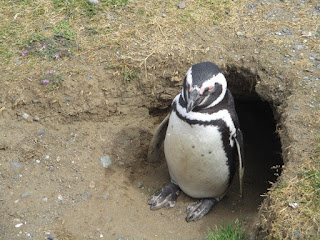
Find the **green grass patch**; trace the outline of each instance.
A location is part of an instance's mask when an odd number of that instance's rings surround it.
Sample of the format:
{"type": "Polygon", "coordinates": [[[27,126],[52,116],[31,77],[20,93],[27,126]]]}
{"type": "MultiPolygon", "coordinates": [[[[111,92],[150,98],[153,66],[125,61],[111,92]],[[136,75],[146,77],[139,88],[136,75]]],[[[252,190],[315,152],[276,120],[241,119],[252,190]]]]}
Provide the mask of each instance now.
{"type": "Polygon", "coordinates": [[[223,226],[216,227],[215,231],[213,233],[213,231],[209,229],[208,232],[207,236],[204,238],[207,240],[243,240],[247,239],[247,237],[244,230],[242,229],[242,225],[240,221],[236,219],[235,223],[228,224],[223,226]]]}

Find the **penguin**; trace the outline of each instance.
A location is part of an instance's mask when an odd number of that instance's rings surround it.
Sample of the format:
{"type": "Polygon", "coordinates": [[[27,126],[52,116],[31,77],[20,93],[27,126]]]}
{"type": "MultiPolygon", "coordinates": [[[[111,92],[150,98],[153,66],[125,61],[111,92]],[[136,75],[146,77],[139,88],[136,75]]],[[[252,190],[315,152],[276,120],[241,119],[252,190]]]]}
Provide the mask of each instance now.
{"type": "Polygon", "coordinates": [[[231,183],[238,165],[239,170],[240,192],[241,198],[244,169],[243,137],[235,107],[233,96],[227,87],[227,80],[218,66],[211,62],[202,62],[191,66],[184,78],[182,92],[175,97],[171,105],[171,111],[161,123],[154,134],[149,147],[148,158],[150,162],[158,161],[162,143],[164,143],[164,151],[170,176],[171,182],[154,193],[148,200],[151,210],[174,207],[178,196],[182,191],[187,195],[198,200],[198,202],[187,207],[187,222],[199,220],[207,214],[215,204],[224,197],[231,183]]]}

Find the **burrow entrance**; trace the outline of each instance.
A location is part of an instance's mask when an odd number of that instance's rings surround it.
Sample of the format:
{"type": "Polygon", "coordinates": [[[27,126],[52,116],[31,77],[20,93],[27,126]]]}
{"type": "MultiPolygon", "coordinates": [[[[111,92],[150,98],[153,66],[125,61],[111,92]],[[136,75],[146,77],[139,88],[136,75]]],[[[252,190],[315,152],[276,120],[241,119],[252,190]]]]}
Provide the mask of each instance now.
{"type": "MultiPolygon", "coordinates": [[[[262,195],[267,192],[272,183],[276,182],[277,178],[281,172],[281,167],[283,164],[280,138],[276,130],[278,116],[274,115],[273,103],[265,101],[258,95],[255,89],[259,77],[245,69],[238,69],[234,67],[230,67],[223,71],[228,81],[228,86],[235,99],[236,108],[239,118],[242,131],[244,136],[245,158],[244,197],[242,201],[239,196],[239,185],[238,176],[236,175],[232,184],[224,199],[215,207],[204,221],[210,226],[217,224],[221,224],[238,219],[244,220],[246,228],[251,235],[254,223],[260,206],[263,200],[262,195]]],[[[161,110],[157,108],[150,109],[150,114],[154,116],[164,115],[169,111],[169,107],[161,110]]],[[[162,170],[167,171],[166,165],[162,170]]],[[[189,201],[187,197],[184,201],[189,201]]]]}
{"type": "Polygon", "coordinates": [[[240,126],[244,136],[245,160],[245,165],[244,190],[248,195],[259,199],[255,199],[260,204],[263,200],[260,195],[267,192],[272,183],[276,182],[277,178],[281,173],[281,167],[283,163],[280,137],[277,132],[277,122],[278,116],[275,116],[275,112],[273,108],[273,102],[264,101],[255,91],[255,87],[259,77],[253,74],[249,71],[245,69],[238,69],[234,67],[229,67],[225,73],[228,82],[228,86],[234,97],[235,101],[236,109],[240,122],[240,126]]]}

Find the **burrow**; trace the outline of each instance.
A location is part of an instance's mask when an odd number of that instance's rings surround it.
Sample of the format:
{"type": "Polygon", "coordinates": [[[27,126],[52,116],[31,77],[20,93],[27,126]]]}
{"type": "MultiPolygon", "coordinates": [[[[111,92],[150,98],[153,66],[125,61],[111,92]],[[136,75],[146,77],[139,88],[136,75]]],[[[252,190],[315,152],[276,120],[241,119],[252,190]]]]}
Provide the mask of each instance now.
{"type": "MultiPolygon", "coordinates": [[[[281,116],[277,109],[279,106],[279,101],[273,101],[274,97],[272,94],[267,92],[268,87],[264,90],[263,94],[259,94],[256,90],[256,86],[261,80],[259,75],[248,69],[242,68],[235,66],[228,66],[222,70],[228,82],[228,88],[232,93],[235,100],[236,109],[240,122],[241,129],[244,136],[245,159],[244,198],[242,201],[250,201],[239,206],[244,206],[243,215],[248,211],[248,205],[258,213],[260,205],[262,204],[265,194],[268,190],[277,180],[280,175],[283,164],[282,149],[280,136],[277,130],[279,128],[281,116]]],[[[150,115],[157,117],[166,115],[170,110],[170,103],[165,109],[163,102],[159,101],[159,107],[156,106],[149,109],[150,115]]],[[[239,193],[238,189],[237,176],[235,176],[231,187],[231,191],[239,193]]],[[[181,91],[181,87],[176,87],[177,94],[181,91]]]]}

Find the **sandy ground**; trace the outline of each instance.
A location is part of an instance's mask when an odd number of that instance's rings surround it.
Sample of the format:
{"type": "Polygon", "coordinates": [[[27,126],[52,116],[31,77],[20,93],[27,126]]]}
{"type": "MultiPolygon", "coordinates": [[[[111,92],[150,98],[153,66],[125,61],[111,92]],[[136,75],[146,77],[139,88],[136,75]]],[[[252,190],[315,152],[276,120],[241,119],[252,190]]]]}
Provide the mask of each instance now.
{"type": "MultiPolygon", "coordinates": [[[[104,49],[94,62],[80,54],[59,60],[60,70],[71,69],[71,74],[66,75],[62,86],[54,91],[49,91],[35,79],[40,66],[35,66],[23,81],[9,81],[9,73],[3,74],[5,81],[0,81],[0,204],[1,208],[0,239],[198,239],[202,239],[208,228],[214,229],[216,225],[227,224],[239,218],[250,236],[261,222],[259,209],[270,182],[275,182],[275,170],[269,170],[273,165],[282,164],[281,152],[286,163],[290,161],[285,171],[288,177],[296,172],[289,169],[300,169],[302,149],[309,149],[309,142],[316,134],[317,112],[320,106],[316,99],[319,69],[316,64],[304,71],[304,65],[297,64],[301,54],[308,59],[311,51],[299,33],[288,36],[296,48],[291,57],[284,57],[279,48],[268,44],[262,45],[254,39],[246,38],[242,34],[252,35],[252,28],[237,34],[231,29],[214,29],[188,36],[189,42],[198,41],[198,45],[212,50],[192,53],[192,59],[187,53],[179,53],[175,55],[155,54],[148,59],[148,66],[138,65],[138,79],[128,82],[116,69],[110,69],[104,57],[114,54],[112,49],[104,49]],[[147,149],[154,130],[169,111],[169,105],[176,94],[180,92],[183,76],[192,63],[206,60],[215,61],[225,72],[237,101],[237,106],[246,141],[246,167],[244,199],[239,198],[237,176],[226,197],[204,218],[197,222],[185,223],[186,207],[196,200],[182,194],[174,208],[150,211],[147,201],[151,194],[170,180],[164,157],[157,163],[148,163],[147,158],[147,149]],[[104,168],[99,160],[103,156],[109,156],[113,163],[108,169],[104,168]],[[302,49],[298,50],[297,44],[304,44],[302,49]],[[277,132],[281,136],[281,146],[279,142],[277,132]],[[302,76],[308,76],[308,82],[302,76]]],[[[277,16],[278,8],[269,10],[277,16]]]]}

